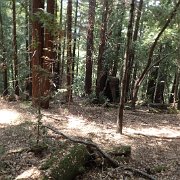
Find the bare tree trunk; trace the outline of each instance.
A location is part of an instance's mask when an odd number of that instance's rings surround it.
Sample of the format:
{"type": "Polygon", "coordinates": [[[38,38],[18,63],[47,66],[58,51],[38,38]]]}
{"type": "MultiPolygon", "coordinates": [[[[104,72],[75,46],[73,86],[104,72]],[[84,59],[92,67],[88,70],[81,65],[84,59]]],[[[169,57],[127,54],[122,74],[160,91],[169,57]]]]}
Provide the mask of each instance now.
{"type": "Polygon", "coordinates": [[[104,53],[107,39],[106,35],[107,31],[107,25],[109,10],[109,0],[104,0],[103,8],[102,21],[100,35],[99,52],[98,56],[97,71],[97,75],[96,92],[96,96],[99,97],[100,89],[99,79],[103,69],[104,59],[104,53]]]}
{"type": "MultiPolygon", "coordinates": [[[[49,108],[50,88],[50,75],[52,70],[53,64],[55,61],[55,55],[53,49],[54,45],[53,41],[54,39],[54,35],[51,29],[50,31],[47,26],[46,28],[45,31],[45,48],[44,52],[43,67],[46,72],[43,76],[42,93],[43,98],[41,103],[41,107],[45,108],[45,109],[49,108]]],[[[54,16],[55,2],[55,0],[47,0],[47,12],[54,16]]],[[[51,21],[51,25],[55,24],[54,23],[54,18],[52,18],[51,21]]]]}
{"type": "Polygon", "coordinates": [[[66,100],[67,102],[71,102],[72,100],[72,52],[71,50],[72,46],[71,42],[72,44],[72,0],[68,0],[67,9],[67,91],[66,100]]]}
{"type": "Polygon", "coordinates": [[[74,81],[74,72],[75,68],[76,56],[76,51],[77,37],[77,25],[78,11],[79,2],[78,1],[80,0],[76,0],[76,6],[75,15],[74,30],[73,46],[72,61],[72,85],[74,81]]]}
{"type": "Polygon", "coordinates": [[[18,74],[18,64],[17,49],[17,40],[16,36],[17,38],[16,27],[16,0],[13,0],[12,6],[13,14],[13,64],[14,68],[13,66],[14,70],[14,83],[15,93],[18,97],[19,95],[19,89],[18,74]]]}
{"type": "Polygon", "coordinates": [[[124,16],[126,11],[125,4],[125,0],[122,2],[122,7],[121,18],[120,16],[121,20],[120,19],[121,24],[120,27],[118,29],[118,34],[117,32],[118,37],[116,43],[117,41],[116,47],[115,58],[113,64],[112,72],[111,75],[115,77],[116,77],[118,68],[119,56],[121,46],[122,30],[124,20],[125,16],[124,16]]]}
{"type": "MultiPolygon", "coordinates": [[[[126,100],[129,100],[127,99],[131,100],[132,96],[131,98],[132,92],[130,90],[132,89],[128,87],[130,87],[130,83],[132,78],[133,67],[135,56],[135,46],[132,49],[132,52],[130,56],[129,65],[127,79],[126,95],[126,100]]],[[[137,8],[137,16],[136,18],[134,31],[133,38],[133,44],[136,45],[135,44],[138,38],[138,34],[139,30],[140,22],[142,12],[143,4],[143,0],[140,0],[139,3],[138,7],[137,8]]]]}
{"type": "Polygon", "coordinates": [[[3,22],[1,10],[1,3],[0,5],[0,46],[2,54],[2,61],[1,66],[0,64],[2,71],[3,69],[3,91],[2,95],[5,96],[8,94],[8,69],[5,56],[6,52],[4,41],[4,37],[3,22]]]}
{"type": "Polygon", "coordinates": [[[135,104],[136,102],[139,89],[140,86],[149,70],[149,68],[151,65],[153,59],[153,55],[155,48],[156,47],[159,40],[163,33],[169,25],[171,21],[174,17],[175,16],[178,9],[180,5],[180,0],[179,0],[174,8],[174,9],[171,13],[169,17],[166,21],[166,22],[159,33],[158,34],[150,48],[149,52],[148,57],[147,63],[142,73],[138,79],[136,80],[135,85],[133,91],[132,104],[132,108],[135,109],[135,104]]]}
{"type": "Polygon", "coordinates": [[[94,28],[95,16],[95,12],[96,0],[90,0],[89,2],[89,6],[88,25],[87,38],[87,42],[86,59],[86,67],[85,84],[85,93],[87,94],[91,94],[92,90],[92,74],[93,58],[93,46],[94,42],[93,35],[94,28]]]}
{"type": "Polygon", "coordinates": [[[123,115],[125,99],[126,90],[127,82],[127,75],[129,62],[129,58],[132,51],[132,42],[133,26],[134,12],[135,4],[135,0],[132,0],[131,2],[130,15],[128,27],[127,36],[127,44],[124,63],[124,72],[121,84],[121,93],[119,106],[117,120],[117,132],[121,134],[122,134],[123,124],[123,115]]]}
{"type": "Polygon", "coordinates": [[[33,3],[32,10],[32,11],[34,18],[32,22],[32,49],[33,47],[32,52],[32,100],[33,106],[40,106],[40,102],[39,100],[41,97],[41,91],[42,91],[41,87],[41,83],[42,79],[41,77],[38,69],[42,68],[42,58],[43,54],[44,38],[44,29],[42,28],[42,24],[40,23],[39,18],[36,14],[40,9],[44,9],[44,0],[33,0],[32,3],[33,3]]]}

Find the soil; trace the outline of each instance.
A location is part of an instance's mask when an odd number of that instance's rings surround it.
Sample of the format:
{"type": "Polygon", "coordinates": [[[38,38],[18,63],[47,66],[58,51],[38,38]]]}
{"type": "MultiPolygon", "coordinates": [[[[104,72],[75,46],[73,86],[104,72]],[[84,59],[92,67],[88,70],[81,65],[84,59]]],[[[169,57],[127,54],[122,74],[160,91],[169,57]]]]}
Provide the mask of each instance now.
{"type": "MultiPolygon", "coordinates": [[[[125,145],[130,145],[132,149],[131,157],[127,161],[121,162],[124,167],[131,167],[147,173],[160,180],[180,180],[180,114],[169,114],[165,112],[159,113],[149,112],[148,107],[139,107],[136,111],[128,110],[124,111],[123,135],[116,133],[116,125],[117,107],[112,107],[96,106],[88,103],[83,99],[77,99],[71,104],[62,104],[57,101],[51,102],[51,107],[47,110],[42,110],[42,116],[41,123],[52,126],[69,136],[83,139],[87,138],[98,144],[100,148],[107,152],[114,147],[125,145]]],[[[50,156],[53,149],[58,149],[63,157],[67,152],[67,147],[71,147],[73,144],[62,138],[57,139],[52,131],[40,129],[42,135],[38,138],[41,144],[46,136],[45,142],[50,148],[40,155],[29,149],[37,142],[37,110],[32,107],[30,102],[8,102],[0,99],[0,180],[9,179],[40,179],[42,173],[39,168],[46,158],[50,156]]],[[[122,168],[104,168],[103,165],[93,168],[76,179],[90,179],[94,180],[105,179],[144,179],[138,175],[135,175],[129,171],[122,170],[122,168]]]]}

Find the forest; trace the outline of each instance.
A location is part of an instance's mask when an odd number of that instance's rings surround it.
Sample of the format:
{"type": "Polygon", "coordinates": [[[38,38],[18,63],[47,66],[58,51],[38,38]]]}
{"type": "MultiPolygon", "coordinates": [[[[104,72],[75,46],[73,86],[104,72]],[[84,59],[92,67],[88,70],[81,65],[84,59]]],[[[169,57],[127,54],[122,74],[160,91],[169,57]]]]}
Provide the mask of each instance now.
{"type": "Polygon", "coordinates": [[[0,180],[23,179],[86,180],[113,179],[128,180],[132,179],[169,180],[175,180],[180,178],[180,63],[179,55],[180,41],[180,0],[8,0],[4,1],[0,0],[0,137],[0,180]]]}

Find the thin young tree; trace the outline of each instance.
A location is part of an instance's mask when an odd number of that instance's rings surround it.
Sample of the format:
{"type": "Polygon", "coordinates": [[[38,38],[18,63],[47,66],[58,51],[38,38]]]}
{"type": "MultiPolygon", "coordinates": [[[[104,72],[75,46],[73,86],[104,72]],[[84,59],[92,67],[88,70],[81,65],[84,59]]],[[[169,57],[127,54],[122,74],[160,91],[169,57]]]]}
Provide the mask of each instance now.
{"type": "Polygon", "coordinates": [[[96,0],[90,0],[89,3],[88,21],[88,23],[87,37],[86,54],[86,66],[85,83],[85,93],[87,94],[91,94],[92,90],[92,74],[93,58],[93,52],[94,40],[93,35],[95,19],[95,12],[96,0]]]}
{"type": "Polygon", "coordinates": [[[130,58],[129,58],[132,51],[132,45],[133,27],[134,12],[135,6],[135,0],[132,0],[130,6],[131,6],[130,10],[130,14],[128,26],[127,36],[127,40],[125,56],[124,63],[124,69],[123,76],[121,84],[121,93],[119,106],[118,110],[117,123],[117,132],[121,134],[122,134],[123,124],[123,115],[125,99],[126,90],[127,82],[128,67],[130,58]]]}

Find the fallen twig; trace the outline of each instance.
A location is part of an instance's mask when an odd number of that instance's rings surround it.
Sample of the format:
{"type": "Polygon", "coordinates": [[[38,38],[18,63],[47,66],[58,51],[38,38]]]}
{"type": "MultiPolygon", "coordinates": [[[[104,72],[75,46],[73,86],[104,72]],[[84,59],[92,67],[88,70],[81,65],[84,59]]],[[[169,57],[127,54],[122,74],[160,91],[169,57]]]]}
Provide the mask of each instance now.
{"type": "Polygon", "coordinates": [[[150,180],[155,180],[157,179],[148,174],[140,170],[133,168],[129,167],[125,167],[127,168],[124,168],[124,170],[133,172],[134,174],[138,174],[143,177],[146,178],[148,178],[150,180]]]}

